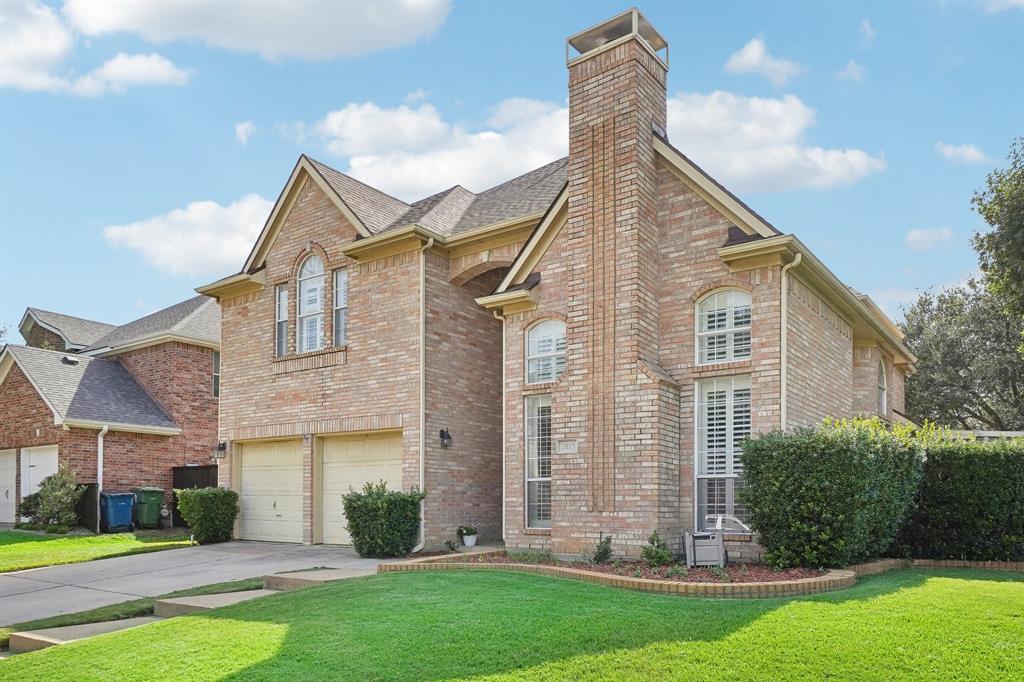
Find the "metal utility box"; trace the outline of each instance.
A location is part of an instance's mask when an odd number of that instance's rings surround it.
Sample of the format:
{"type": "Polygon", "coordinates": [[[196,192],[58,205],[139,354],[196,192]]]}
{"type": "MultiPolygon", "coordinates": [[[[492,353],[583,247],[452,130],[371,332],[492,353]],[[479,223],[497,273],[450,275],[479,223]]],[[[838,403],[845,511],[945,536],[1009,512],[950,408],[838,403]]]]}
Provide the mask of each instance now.
{"type": "Polygon", "coordinates": [[[699,533],[685,533],[684,542],[688,567],[713,566],[725,567],[728,559],[724,545],[724,537],[722,532],[703,532],[699,533]]]}

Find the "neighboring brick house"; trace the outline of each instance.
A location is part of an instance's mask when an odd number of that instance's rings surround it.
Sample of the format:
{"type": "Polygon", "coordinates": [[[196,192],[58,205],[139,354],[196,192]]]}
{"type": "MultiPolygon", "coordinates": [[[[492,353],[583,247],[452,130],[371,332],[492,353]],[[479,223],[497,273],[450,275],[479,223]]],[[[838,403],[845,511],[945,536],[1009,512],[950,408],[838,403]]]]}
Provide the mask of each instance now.
{"type": "Polygon", "coordinates": [[[665,135],[667,44],[635,9],[570,39],[569,80],[569,156],[478,195],[458,186],[409,205],[303,156],[299,160],[241,272],[199,289],[222,302],[224,375],[220,433],[230,452],[220,470],[221,481],[242,493],[241,538],[346,544],[340,494],[369,480],[385,479],[391,486],[426,490],[421,542],[433,548],[452,538],[459,523],[476,522],[484,539],[568,554],[589,554],[601,533],[613,535],[616,552],[635,555],[653,529],[676,545],[685,529],[720,526],[729,531],[733,556],[755,556],[735,493],[741,482],[740,442],[749,434],[864,413],[897,420],[903,407],[903,382],[914,362],[897,329],[870,300],[843,285],[797,238],[779,232],[669,144],[665,135]]]}
{"type": "Polygon", "coordinates": [[[31,308],[27,310],[19,328],[28,346],[7,345],[0,352],[0,523],[14,522],[18,500],[37,490],[41,480],[57,470],[58,464],[67,464],[81,483],[96,483],[102,446],[102,489],[125,490],[144,485],[164,487],[170,502],[173,466],[209,464],[217,445],[217,408],[220,312],[215,300],[198,296],[119,327],[31,308]]]}

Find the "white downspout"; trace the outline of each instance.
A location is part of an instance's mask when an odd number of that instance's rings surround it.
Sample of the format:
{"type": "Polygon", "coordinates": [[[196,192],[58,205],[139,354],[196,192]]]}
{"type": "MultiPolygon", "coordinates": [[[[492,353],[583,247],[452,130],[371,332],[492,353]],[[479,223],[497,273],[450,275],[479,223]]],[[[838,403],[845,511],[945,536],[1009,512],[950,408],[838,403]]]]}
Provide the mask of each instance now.
{"type": "MultiPolygon", "coordinates": [[[[425,266],[426,252],[434,246],[435,241],[432,236],[421,249],[420,266],[420,383],[419,391],[420,409],[419,439],[419,489],[421,493],[425,492],[425,448],[426,426],[426,399],[425,358],[426,326],[425,322],[426,308],[425,290],[426,286],[426,270],[425,266]]],[[[425,544],[425,501],[420,502],[420,541],[412,550],[412,554],[421,550],[425,544]]]]}
{"type": "Polygon", "coordinates": [[[787,427],[787,394],[788,372],[788,271],[802,262],[802,253],[797,252],[793,260],[781,268],[781,318],[780,341],[781,358],[780,369],[781,373],[780,380],[780,430],[785,431],[787,427]]]}
{"type": "Polygon", "coordinates": [[[109,426],[104,424],[98,433],[97,440],[97,482],[96,505],[97,519],[96,524],[96,533],[100,534],[101,502],[101,493],[103,489],[104,447],[104,435],[108,432],[109,426]]]}
{"type": "Polygon", "coordinates": [[[506,349],[506,318],[495,310],[491,312],[496,319],[500,319],[502,324],[502,340],[501,371],[502,375],[501,384],[501,449],[502,466],[501,485],[501,541],[505,542],[506,516],[505,494],[506,488],[506,460],[505,456],[506,430],[506,363],[505,359],[506,349]]]}

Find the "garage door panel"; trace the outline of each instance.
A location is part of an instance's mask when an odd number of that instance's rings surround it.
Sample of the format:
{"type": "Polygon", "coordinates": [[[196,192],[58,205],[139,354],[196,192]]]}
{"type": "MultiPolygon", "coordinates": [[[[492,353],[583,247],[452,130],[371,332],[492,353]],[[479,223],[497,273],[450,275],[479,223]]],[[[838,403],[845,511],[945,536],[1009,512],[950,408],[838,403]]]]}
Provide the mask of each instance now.
{"type": "Polygon", "coordinates": [[[241,535],[242,539],[287,542],[302,542],[302,510],[303,461],[299,441],[279,441],[266,443],[247,443],[242,446],[240,499],[241,535]]]}
{"type": "Polygon", "coordinates": [[[351,537],[345,529],[346,522],[341,497],[352,490],[361,490],[366,483],[384,480],[389,490],[402,490],[402,438],[400,433],[379,435],[351,437],[334,437],[323,440],[323,459],[321,487],[322,495],[322,541],[328,544],[351,544],[351,537]]]}

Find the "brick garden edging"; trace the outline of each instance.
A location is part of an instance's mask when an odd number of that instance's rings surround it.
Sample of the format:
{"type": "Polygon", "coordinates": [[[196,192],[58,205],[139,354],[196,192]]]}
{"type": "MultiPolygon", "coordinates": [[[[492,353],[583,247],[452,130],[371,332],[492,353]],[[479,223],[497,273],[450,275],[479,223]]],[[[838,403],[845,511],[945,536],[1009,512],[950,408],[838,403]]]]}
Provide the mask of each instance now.
{"type": "Polygon", "coordinates": [[[994,570],[1007,571],[1024,572],[1024,561],[1017,562],[993,561],[938,560],[923,559],[915,559],[911,562],[914,567],[931,568],[960,568],[994,570]]]}
{"type": "MultiPolygon", "coordinates": [[[[849,570],[834,569],[819,577],[782,581],[758,583],[691,583],[628,577],[578,569],[538,564],[494,564],[447,561],[452,557],[461,555],[445,555],[399,562],[378,564],[378,573],[431,570],[502,570],[537,574],[567,578],[609,586],[648,592],[700,597],[741,598],[774,598],[806,595],[836,590],[854,586],[857,574],[849,570]]],[[[476,555],[488,554],[493,552],[481,552],[476,555]]],[[[493,553],[505,551],[498,548],[493,553]]]]}

